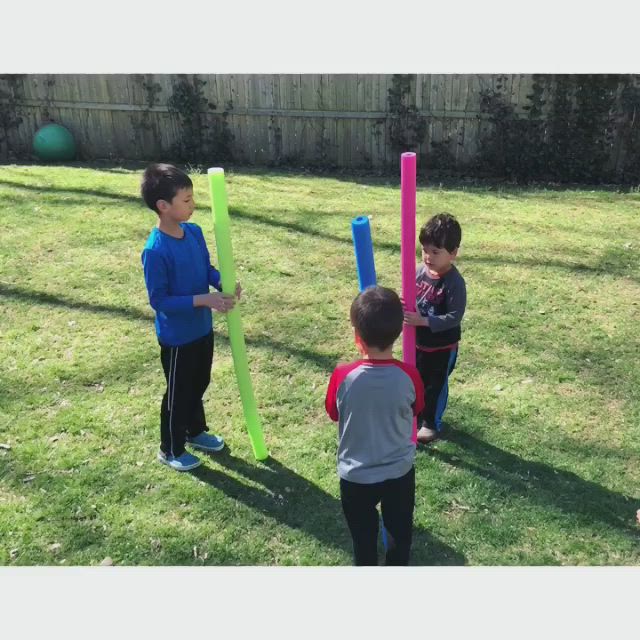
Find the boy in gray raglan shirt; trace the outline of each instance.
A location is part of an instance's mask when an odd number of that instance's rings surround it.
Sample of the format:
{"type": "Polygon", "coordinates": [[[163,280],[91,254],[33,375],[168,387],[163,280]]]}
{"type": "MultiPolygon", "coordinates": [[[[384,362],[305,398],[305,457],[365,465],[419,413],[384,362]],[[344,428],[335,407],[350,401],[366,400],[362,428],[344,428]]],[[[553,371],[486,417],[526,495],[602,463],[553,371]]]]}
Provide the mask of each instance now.
{"type": "Polygon", "coordinates": [[[384,525],[392,541],[386,553],[386,565],[408,565],[411,546],[415,492],[415,475],[414,468],[415,446],[412,441],[413,419],[423,408],[424,390],[417,368],[394,359],[392,355],[393,344],[402,331],[403,313],[401,301],[394,291],[381,287],[370,287],[357,296],[351,307],[351,321],[354,328],[356,345],[363,356],[361,360],[336,367],[329,382],[325,404],[329,417],[338,422],[339,436],[337,463],[343,511],[353,539],[355,565],[377,565],[378,514],[376,507],[380,502],[384,525]]]}

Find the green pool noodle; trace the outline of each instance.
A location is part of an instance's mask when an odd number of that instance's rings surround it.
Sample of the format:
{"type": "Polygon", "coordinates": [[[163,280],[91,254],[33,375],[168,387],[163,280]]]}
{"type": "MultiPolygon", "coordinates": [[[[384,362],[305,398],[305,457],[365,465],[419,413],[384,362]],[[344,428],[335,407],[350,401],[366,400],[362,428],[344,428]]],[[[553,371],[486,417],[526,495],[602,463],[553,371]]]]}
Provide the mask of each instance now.
{"type": "MultiPolygon", "coordinates": [[[[239,307],[237,304],[227,315],[228,330],[237,381],[246,424],[254,455],[257,460],[265,460],[269,455],[265,444],[250,377],[244,336],[239,307]]],[[[218,267],[221,273],[222,291],[226,294],[235,295],[236,273],[232,249],[227,198],[223,168],[208,168],[208,174],[212,209],[214,220],[214,230],[217,249],[218,267]]]]}

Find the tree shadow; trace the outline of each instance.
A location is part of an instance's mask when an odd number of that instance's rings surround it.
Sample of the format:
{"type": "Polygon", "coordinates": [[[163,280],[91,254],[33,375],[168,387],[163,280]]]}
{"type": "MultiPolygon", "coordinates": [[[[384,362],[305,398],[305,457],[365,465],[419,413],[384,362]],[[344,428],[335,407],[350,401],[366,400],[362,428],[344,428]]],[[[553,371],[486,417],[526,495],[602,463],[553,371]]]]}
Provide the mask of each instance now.
{"type": "Polygon", "coordinates": [[[579,519],[583,525],[590,526],[597,522],[604,524],[635,540],[639,539],[640,534],[633,521],[634,507],[638,500],[610,490],[594,482],[582,479],[575,473],[532,460],[527,460],[497,447],[465,431],[459,423],[451,422],[452,429],[447,432],[446,441],[456,445],[455,454],[432,446],[427,449],[419,447],[419,455],[431,455],[450,465],[466,470],[545,508],[550,508],[579,519]]]}
{"type": "MultiPolygon", "coordinates": [[[[119,463],[108,469],[83,463],[70,468],[40,471],[24,465],[14,459],[0,466],[0,489],[6,489],[27,500],[30,506],[29,514],[35,534],[25,535],[16,528],[15,533],[23,536],[16,541],[20,554],[5,564],[30,566],[37,565],[58,565],[60,558],[37,542],[39,537],[46,535],[47,539],[61,541],[65,554],[94,554],[94,563],[106,555],[112,555],[119,566],[194,566],[203,562],[193,558],[192,548],[188,542],[168,550],[144,546],[153,538],[177,537],[183,541],[193,535],[185,532],[179,519],[163,518],[158,514],[156,503],[148,498],[149,478],[144,471],[118,458],[119,463]],[[137,515],[135,529],[124,530],[115,511],[134,509],[137,515]],[[45,534],[38,528],[38,523],[44,524],[45,534]],[[32,479],[27,485],[24,478],[32,479]]],[[[241,552],[234,550],[228,545],[219,545],[216,550],[216,557],[211,559],[219,566],[240,566],[248,564],[241,552]]],[[[87,566],[87,561],[77,560],[72,566],[87,566]]],[[[3,554],[9,552],[0,545],[0,567],[3,554]]]]}
{"type": "MultiPolygon", "coordinates": [[[[586,183],[543,181],[533,181],[521,184],[503,178],[488,176],[470,176],[465,170],[447,171],[418,164],[417,187],[452,190],[481,194],[485,193],[502,197],[518,196],[539,198],[548,195],[549,199],[557,200],[556,193],[594,194],[600,192],[607,194],[637,194],[637,183],[586,183]]],[[[397,160],[384,166],[375,168],[348,168],[295,165],[288,166],[272,164],[267,166],[260,166],[237,163],[225,163],[225,172],[230,175],[239,174],[269,178],[311,179],[315,178],[328,179],[360,185],[400,188],[400,160],[398,155],[397,160]]],[[[101,172],[120,173],[142,172],[151,163],[147,161],[122,159],[117,161],[96,159],[91,161],[81,160],[56,165],[72,169],[93,169],[101,172]]],[[[166,158],[162,160],[170,163],[192,175],[206,172],[209,166],[200,163],[186,164],[176,159],[166,158]]],[[[17,167],[42,166],[41,161],[24,161],[10,164],[17,167]]],[[[590,196],[596,201],[600,196],[590,196]]]]}
{"type": "Polygon", "coordinates": [[[466,253],[457,260],[457,264],[462,265],[466,263],[483,264],[495,266],[518,267],[525,267],[529,269],[558,269],[577,274],[582,274],[590,276],[605,275],[628,279],[637,282],[638,278],[630,273],[630,269],[622,264],[623,259],[636,259],[614,249],[609,249],[593,259],[601,266],[593,266],[579,262],[566,261],[554,259],[547,259],[541,260],[516,256],[510,257],[497,257],[488,255],[478,256],[466,253]]]}
{"type": "MultiPolygon", "coordinates": [[[[353,247],[353,241],[351,236],[347,234],[350,229],[350,222],[357,215],[341,214],[345,221],[345,235],[332,234],[301,223],[279,220],[255,214],[245,208],[233,206],[228,209],[233,220],[238,219],[270,227],[282,229],[311,236],[315,239],[319,238],[333,242],[347,245],[353,247]]],[[[379,249],[399,253],[401,248],[399,242],[389,242],[374,240],[373,246],[379,249]]],[[[302,219],[315,219],[327,216],[335,216],[335,213],[325,213],[320,211],[302,210],[295,214],[302,219]]]]}
{"type": "MultiPolygon", "coordinates": [[[[227,495],[293,529],[298,529],[315,538],[324,545],[339,549],[351,556],[351,539],[342,512],[340,501],[313,483],[282,464],[274,458],[252,464],[234,456],[226,449],[210,458],[215,462],[261,485],[264,489],[253,488],[220,471],[202,465],[192,473],[201,480],[222,491],[227,495]]],[[[412,548],[412,565],[464,565],[467,559],[459,552],[420,527],[414,527],[414,538],[412,548]]]]}
{"type": "MultiPolygon", "coordinates": [[[[458,264],[470,263],[543,269],[553,268],[579,274],[594,275],[613,275],[638,281],[638,278],[630,274],[630,269],[623,263],[633,261],[637,264],[638,259],[633,253],[619,249],[609,248],[598,257],[592,258],[599,266],[593,266],[580,261],[549,259],[542,260],[533,258],[503,255],[499,257],[474,255],[466,252],[458,260],[458,264]]],[[[297,222],[285,221],[256,214],[243,207],[229,207],[233,219],[286,230],[345,245],[352,247],[352,238],[348,235],[337,235],[297,222]]],[[[400,254],[400,243],[376,239],[371,239],[375,249],[386,251],[396,254],[400,254]]],[[[302,219],[318,219],[332,214],[316,211],[304,210],[295,214],[302,219]]],[[[345,224],[352,219],[345,215],[345,224]]],[[[416,260],[419,259],[416,249],[416,260]]]]}
{"type": "Polygon", "coordinates": [[[632,354],[633,348],[632,327],[621,326],[617,335],[609,335],[606,330],[591,330],[585,345],[585,334],[575,330],[581,323],[571,328],[571,334],[564,338],[562,333],[550,339],[549,332],[545,330],[545,319],[534,317],[527,330],[519,330],[517,315],[508,326],[508,330],[502,330],[501,343],[528,357],[529,362],[528,367],[534,367],[536,360],[543,355],[550,368],[550,380],[561,382],[567,381],[589,387],[601,394],[603,399],[637,402],[639,398],[640,369],[632,354]],[[621,358],[625,361],[624,366],[620,362],[621,358]]]}
{"type": "Polygon", "coordinates": [[[124,194],[95,189],[86,189],[67,186],[62,187],[58,187],[50,185],[44,186],[40,185],[26,184],[22,182],[0,179],[0,186],[4,186],[41,193],[65,193],[80,194],[84,196],[92,196],[136,204],[143,209],[144,204],[140,196],[132,196],[124,194]]]}
{"type": "MultiPolygon", "coordinates": [[[[30,290],[10,285],[0,284],[0,301],[4,298],[9,298],[30,304],[59,307],[93,313],[104,314],[138,322],[153,323],[154,317],[152,313],[133,308],[91,303],[74,300],[67,297],[30,290]]],[[[323,372],[328,372],[332,370],[341,354],[334,353],[324,354],[314,350],[275,340],[265,336],[255,337],[245,335],[245,343],[249,346],[260,348],[265,348],[284,353],[314,365],[323,372]]],[[[229,346],[229,338],[216,327],[215,334],[216,342],[229,346]]]]}
{"type": "MultiPolygon", "coordinates": [[[[557,260],[546,260],[542,262],[536,259],[475,256],[466,254],[460,257],[460,263],[471,262],[507,266],[525,266],[535,268],[552,267],[578,273],[584,273],[597,275],[610,274],[627,277],[637,282],[638,278],[629,274],[629,269],[622,266],[624,262],[634,261],[636,268],[638,259],[634,254],[618,249],[608,249],[597,261],[600,266],[596,267],[582,263],[557,260]]],[[[298,222],[284,221],[256,214],[245,208],[232,206],[229,210],[233,218],[271,227],[291,231],[345,245],[352,246],[352,239],[349,234],[341,235],[333,234],[298,222]]],[[[60,187],[32,185],[0,178],[0,184],[29,191],[56,193],[75,193],[135,204],[141,208],[145,208],[139,196],[134,196],[95,189],[83,189],[71,187],[60,187]]],[[[400,243],[374,239],[373,244],[374,248],[396,254],[400,253],[400,243]]],[[[337,215],[332,212],[301,210],[296,215],[301,219],[314,219],[337,215]]],[[[270,172],[265,172],[265,176],[276,177],[280,175],[290,175],[270,172]]],[[[345,221],[350,221],[355,215],[344,214],[345,221]]],[[[355,184],[370,184],[356,180],[355,184]]],[[[515,187],[515,194],[522,194],[515,187]]],[[[381,186],[389,186],[378,180],[381,186]]],[[[299,173],[291,177],[302,177],[299,173]]]]}
{"type": "Polygon", "coordinates": [[[154,322],[154,317],[152,313],[129,307],[123,307],[85,302],[58,295],[51,294],[0,283],[0,298],[9,298],[30,304],[59,307],[94,313],[104,314],[136,321],[154,322]]]}
{"type": "MultiPolygon", "coordinates": [[[[68,208],[73,206],[87,206],[87,199],[78,197],[69,197],[60,195],[59,197],[48,196],[46,202],[47,206],[63,206],[68,208]]],[[[0,202],[5,206],[20,206],[28,203],[33,204],[32,194],[10,195],[5,194],[0,196],[0,202]]],[[[122,204],[114,200],[110,201],[105,198],[94,210],[92,214],[94,216],[104,215],[110,210],[114,208],[122,209],[122,204]]],[[[86,211],[76,212],[67,208],[64,215],[70,218],[81,216],[87,216],[86,211]]],[[[136,236],[143,239],[143,243],[148,235],[148,230],[144,229],[139,231],[136,236]]],[[[105,238],[100,238],[101,242],[105,241],[105,238]]]]}
{"type": "MultiPolygon", "coordinates": [[[[548,194],[549,199],[557,199],[556,193],[574,192],[576,195],[602,192],[606,194],[637,194],[637,183],[586,183],[541,181],[519,184],[510,180],[487,176],[471,176],[463,170],[457,171],[444,171],[418,164],[416,183],[419,188],[424,188],[460,191],[477,194],[486,194],[502,196],[544,197],[548,194]]],[[[376,169],[366,168],[350,168],[297,166],[286,167],[280,166],[259,167],[247,165],[226,166],[225,171],[257,176],[299,179],[322,178],[361,185],[400,188],[400,159],[398,155],[397,161],[376,169]]],[[[600,196],[590,196],[596,201],[600,196]]]]}
{"type": "MultiPolygon", "coordinates": [[[[145,497],[149,479],[143,470],[132,467],[132,461],[124,468],[116,467],[103,478],[104,469],[96,469],[84,464],[76,468],[40,471],[25,467],[15,459],[0,467],[0,483],[6,488],[29,498],[36,521],[46,517],[46,524],[54,538],[63,542],[66,553],[108,549],[111,545],[122,546],[122,532],[114,533],[109,526],[109,511],[102,504],[107,494],[116,502],[145,515],[137,525],[134,533],[135,541],[139,542],[159,535],[158,530],[143,523],[154,516],[153,506],[149,505],[145,497]],[[87,507],[95,502],[102,505],[98,512],[87,507]],[[34,480],[25,486],[27,476],[34,480]],[[73,510],[68,507],[73,496],[73,510]]],[[[224,493],[229,498],[293,530],[298,530],[314,538],[325,547],[343,552],[350,559],[352,551],[351,540],[341,509],[340,501],[313,483],[272,458],[252,464],[233,456],[227,446],[223,451],[209,456],[201,452],[201,456],[223,467],[219,469],[204,464],[189,474],[224,493]],[[261,486],[250,486],[225,471],[232,471],[261,486]]],[[[465,556],[420,527],[414,527],[411,565],[466,565],[465,556]]],[[[141,554],[136,544],[135,552],[140,558],[135,564],[176,564],[176,559],[164,558],[161,563],[154,561],[155,554],[150,550],[141,554]]],[[[246,565],[247,561],[239,553],[224,550],[224,561],[215,563],[230,566],[246,565]]],[[[43,558],[35,563],[42,564],[53,563],[53,556],[43,550],[38,552],[43,558]]],[[[196,505],[200,513],[206,513],[210,502],[205,497],[196,505]]],[[[190,565],[190,547],[179,564],[190,565]]],[[[124,556],[118,564],[133,564],[124,556]]],[[[34,564],[24,559],[20,564],[34,564]]]]}

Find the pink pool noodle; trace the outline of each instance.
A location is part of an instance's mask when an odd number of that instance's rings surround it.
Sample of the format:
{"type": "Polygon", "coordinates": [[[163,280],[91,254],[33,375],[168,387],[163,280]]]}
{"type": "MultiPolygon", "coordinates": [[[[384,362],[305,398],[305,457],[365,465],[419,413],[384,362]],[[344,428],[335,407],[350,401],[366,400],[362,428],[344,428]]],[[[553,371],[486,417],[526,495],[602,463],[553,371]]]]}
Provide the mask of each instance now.
{"type": "MultiPolygon", "coordinates": [[[[402,295],[406,309],[410,311],[416,311],[416,154],[412,152],[401,153],[401,261],[402,295]]],[[[416,333],[415,326],[403,325],[402,342],[403,361],[415,366],[416,340],[416,333]]],[[[412,441],[417,443],[417,424],[414,418],[412,441]]]]}

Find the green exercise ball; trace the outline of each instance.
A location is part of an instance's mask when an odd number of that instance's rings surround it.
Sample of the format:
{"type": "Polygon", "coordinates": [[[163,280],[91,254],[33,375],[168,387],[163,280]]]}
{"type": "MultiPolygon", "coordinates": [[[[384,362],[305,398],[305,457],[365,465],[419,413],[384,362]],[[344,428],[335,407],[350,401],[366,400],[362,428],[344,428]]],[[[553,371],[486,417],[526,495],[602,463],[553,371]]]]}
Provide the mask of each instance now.
{"type": "Polygon", "coordinates": [[[39,129],[34,136],[33,141],[33,149],[36,156],[43,161],[51,161],[72,160],[76,154],[76,146],[73,136],[69,130],[63,126],[58,124],[47,124],[39,129]]]}

